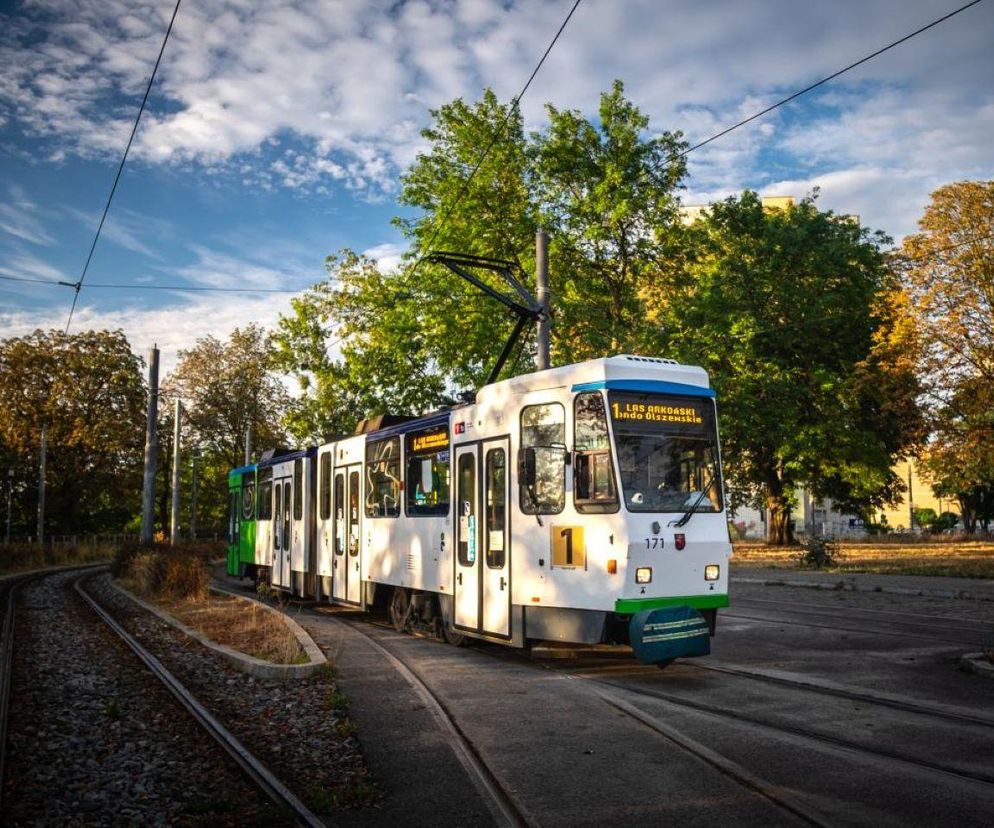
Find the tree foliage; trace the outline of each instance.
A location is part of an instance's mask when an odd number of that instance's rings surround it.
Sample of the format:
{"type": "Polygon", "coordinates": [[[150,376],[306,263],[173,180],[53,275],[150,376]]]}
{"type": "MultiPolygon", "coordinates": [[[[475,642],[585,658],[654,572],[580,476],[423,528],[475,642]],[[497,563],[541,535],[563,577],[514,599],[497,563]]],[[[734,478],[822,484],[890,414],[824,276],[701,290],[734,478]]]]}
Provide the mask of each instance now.
{"type": "Polygon", "coordinates": [[[988,529],[994,519],[994,181],[952,183],[935,190],[919,224],[920,232],[905,239],[903,247],[904,272],[926,344],[922,362],[934,434],[926,452],[924,467],[938,495],[958,498],[965,527],[972,532],[978,524],[988,529]]]}
{"type": "MultiPolygon", "coordinates": [[[[521,280],[533,290],[535,231],[543,225],[552,235],[550,286],[556,307],[551,336],[554,363],[645,348],[652,285],[678,234],[675,192],[684,174],[679,135],[644,136],[649,122],[625,97],[619,82],[602,98],[598,120],[589,122],[576,112],[548,107],[548,128],[525,137],[519,112],[487,90],[476,104],[456,100],[432,112],[433,124],[422,133],[428,144],[402,179],[401,204],[419,210],[417,217],[395,219],[411,245],[403,265],[396,272],[384,272],[369,260],[345,250],[328,259],[329,279],[295,302],[293,315],[281,319],[277,336],[281,366],[295,374],[306,396],[294,432],[312,434],[331,424],[338,430],[363,415],[388,411],[414,412],[433,407],[458,390],[481,386],[515,323],[501,305],[444,268],[423,258],[432,251],[454,251],[512,261],[521,280]]],[[[534,356],[527,336],[504,370],[505,376],[528,369],[534,356]]]]}
{"type": "Polygon", "coordinates": [[[0,341],[0,451],[15,474],[14,533],[32,534],[36,533],[37,485],[42,426],[47,424],[46,503],[46,534],[68,534],[120,530],[140,507],[140,500],[146,397],[140,359],[133,354],[122,331],[90,331],[69,335],[56,331],[37,331],[30,335],[0,341]]]}
{"type": "Polygon", "coordinates": [[[166,450],[171,440],[172,414],[169,403],[178,396],[184,403],[183,441],[188,450],[184,455],[184,467],[195,447],[200,456],[200,523],[204,526],[224,525],[227,493],[226,476],[229,469],[243,464],[246,431],[251,428],[253,457],[257,458],[263,450],[289,444],[283,423],[292,405],[288,391],[271,363],[270,335],[262,328],[252,323],[244,328],[234,330],[226,342],[209,335],[198,339],[192,349],[180,350],[178,367],[162,384],[160,412],[162,431],[160,438],[160,466],[165,480],[171,463],[171,452],[166,450]]]}
{"type": "Polygon", "coordinates": [[[669,284],[664,316],[671,346],[685,361],[706,367],[717,390],[726,474],[739,502],[757,499],[768,509],[769,541],[781,544],[792,540],[789,516],[797,486],[807,486],[816,497],[831,497],[845,508],[867,511],[895,494],[901,484],[890,470],[895,459],[922,435],[913,362],[902,355],[915,339],[906,317],[906,304],[891,280],[878,247],[887,240],[842,217],[816,209],[813,196],[784,210],[766,210],[754,192],[716,204],[691,229],[695,254],[682,275],[669,284]]]}

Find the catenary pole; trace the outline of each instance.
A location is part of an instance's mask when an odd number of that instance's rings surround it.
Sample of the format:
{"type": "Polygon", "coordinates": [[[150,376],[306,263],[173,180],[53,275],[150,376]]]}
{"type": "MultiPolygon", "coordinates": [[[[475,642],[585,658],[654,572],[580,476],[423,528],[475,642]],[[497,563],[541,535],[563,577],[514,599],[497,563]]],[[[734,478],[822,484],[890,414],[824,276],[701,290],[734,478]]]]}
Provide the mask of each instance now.
{"type": "Polygon", "coordinates": [[[159,351],[154,344],[149,353],[149,366],[148,379],[149,391],[144,466],[142,510],[141,542],[145,545],[151,545],[153,537],[154,494],[157,452],[157,418],[159,351]]]}
{"type": "Polygon", "coordinates": [[[538,320],[536,342],[537,349],[536,364],[538,370],[544,370],[550,368],[550,341],[549,337],[550,313],[550,302],[548,280],[548,235],[544,229],[540,228],[536,234],[536,299],[541,308],[541,315],[538,320]]]}
{"type": "Polygon", "coordinates": [[[176,398],[174,409],[173,459],[172,468],[172,478],[171,482],[172,490],[170,533],[170,544],[175,547],[179,541],[180,478],[181,446],[181,439],[180,432],[181,428],[182,404],[180,400],[176,398]]]}
{"type": "Polygon", "coordinates": [[[250,422],[246,428],[245,436],[244,459],[244,465],[249,465],[251,453],[252,431],[251,423],[250,422]]]}
{"type": "Polygon", "coordinates": [[[197,505],[197,499],[198,467],[197,463],[199,455],[199,449],[195,446],[192,451],[191,470],[191,496],[190,519],[190,539],[196,541],[197,505]]]}
{"type": "Polygon", "coordinates": [[[43,423],[41,431],[40,446],[39,480],[38,499],[38,518],[37,527],[38,545],[43,544],[44,540],[45,506],[46,482],[47,438],[47,424],[43,423]]]}

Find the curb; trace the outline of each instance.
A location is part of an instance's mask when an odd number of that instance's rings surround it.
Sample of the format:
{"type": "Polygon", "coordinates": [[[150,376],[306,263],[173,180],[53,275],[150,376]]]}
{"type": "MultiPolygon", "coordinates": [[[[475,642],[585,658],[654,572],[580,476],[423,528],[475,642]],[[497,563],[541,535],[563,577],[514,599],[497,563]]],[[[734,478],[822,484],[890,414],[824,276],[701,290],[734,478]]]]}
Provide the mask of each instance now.
{"type": "Polygon", "coordinates": [[[965,654],[959,658],[958,665],[962,670],[990,679],[994,679],[994,665],[982,652],[965,654]]]}
{"type": "Polygon", "coordinates": [[[796,579],[752,578],[733,575],[730,579],[732,583],[741,583],[771,586],[787,586],[832,591],[846,591],[921,596],[988,601],[994,601],[994,594],[972,592],[968,590],[959,590],[924,588],[915,588],[875,585],[871,587],[860,587],[853,578],[840,577],[838,581],[827,583],[822,583],[796,579]]]}
{"type": "MultiPolygon", "coordinates": [[[[292,631],[309,659],[309,663],[284,665],[268,662],[213,641],[197,631],[189,627],[162,610],[146,602],[121,586],[109,581],[110,586],[146,610],[224,658],[237,670],[257,678],[270,679],[301,679],[311,676],[327,664],[327,660],[310,637],[295,621],[263,605],[265,609],[279,616],[292,631]]],[[[211,590],[228,594],[243,601],[250,600],[221,590],[215,589],[212,585],[211,590]]]]}

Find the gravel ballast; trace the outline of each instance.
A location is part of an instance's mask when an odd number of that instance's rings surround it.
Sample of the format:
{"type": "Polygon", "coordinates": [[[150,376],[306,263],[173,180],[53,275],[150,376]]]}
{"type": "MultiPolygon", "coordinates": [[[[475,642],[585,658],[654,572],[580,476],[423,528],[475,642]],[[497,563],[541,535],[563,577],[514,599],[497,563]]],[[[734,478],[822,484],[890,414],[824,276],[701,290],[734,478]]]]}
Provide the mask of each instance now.
{"type": "Polygon", "coordinates": [[[63,573],[23,587],[19,602],[1,822],[5,825],[227,825],[288,824],[285,818],[247,781],[209,735],[203,731],[117,637],[105,627],[71,589],[77,573],[63,573]]]}

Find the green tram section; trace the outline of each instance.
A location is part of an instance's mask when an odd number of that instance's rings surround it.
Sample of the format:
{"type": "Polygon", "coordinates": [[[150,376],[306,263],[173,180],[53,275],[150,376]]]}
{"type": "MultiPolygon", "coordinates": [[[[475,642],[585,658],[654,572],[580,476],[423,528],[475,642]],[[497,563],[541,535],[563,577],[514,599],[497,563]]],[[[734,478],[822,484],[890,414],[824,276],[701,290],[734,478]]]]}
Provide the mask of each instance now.
{"type": "Polygon", "coordinates": [[[257,487],[257,466],[254,464],[231,470],[228,477],[229,498],[228,513],[228,528],[227,573],[234,576],[241,576],[247,566],[254,565],[255,561],[256,511],[257,487]]]}

